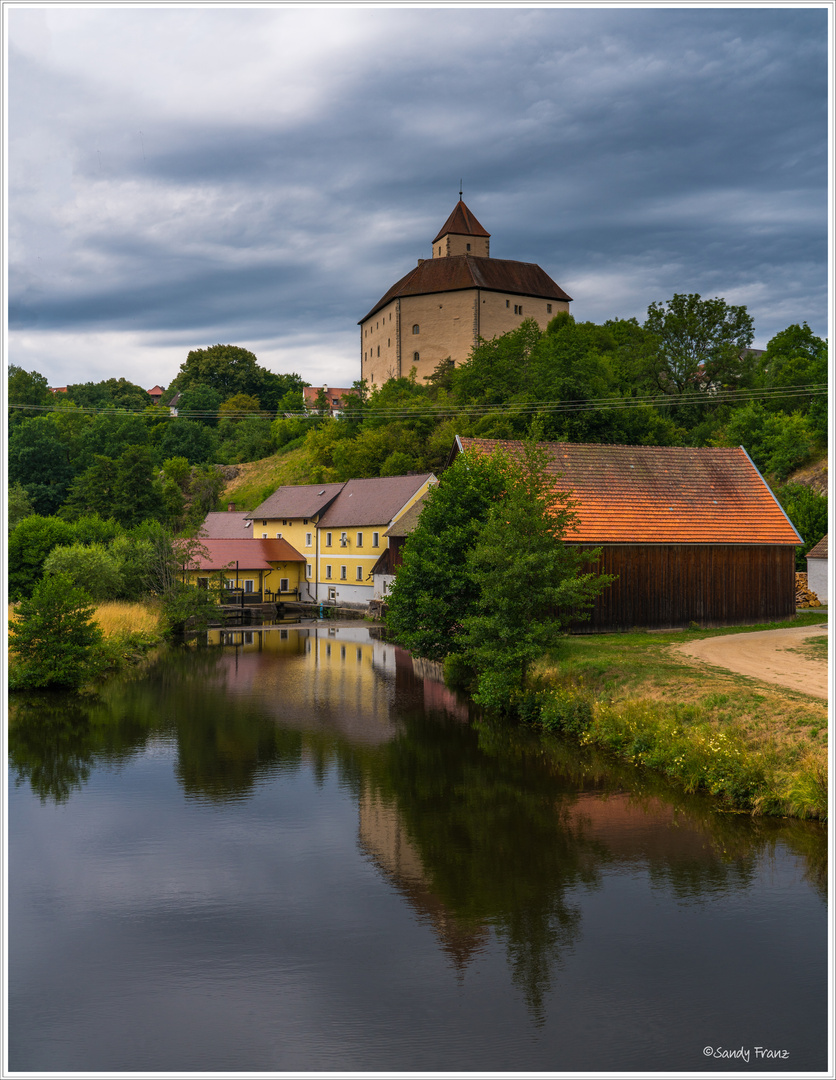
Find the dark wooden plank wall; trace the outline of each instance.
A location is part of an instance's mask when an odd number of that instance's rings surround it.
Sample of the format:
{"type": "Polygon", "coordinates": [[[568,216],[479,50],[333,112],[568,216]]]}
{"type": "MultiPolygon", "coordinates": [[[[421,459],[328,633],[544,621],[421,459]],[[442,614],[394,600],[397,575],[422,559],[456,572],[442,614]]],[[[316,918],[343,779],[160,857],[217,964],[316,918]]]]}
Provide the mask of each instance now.
{"type": "Polygon", "coordinates": [[[793,547],[773,545],[604,545],[595,569],[599,572],[615,574],[619,577],[599,598],[588,622],[578,622],[572,627],[576,633],[645,628],[683,627],[694,621],[701,626],[745,624],[785,619],[795,615],[795,572],[793,547]]]}

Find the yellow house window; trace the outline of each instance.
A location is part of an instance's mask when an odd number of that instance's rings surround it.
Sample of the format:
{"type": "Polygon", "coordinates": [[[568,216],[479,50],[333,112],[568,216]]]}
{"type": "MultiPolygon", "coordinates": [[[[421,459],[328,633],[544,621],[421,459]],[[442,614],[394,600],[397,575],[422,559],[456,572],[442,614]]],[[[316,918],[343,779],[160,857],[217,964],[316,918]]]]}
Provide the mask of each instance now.
{"type": "Polygon", "coordinates": [[[347,568],[344,564],[340,569],[340,580],[347,580],[347,568]]]}
{"type": "Polygon", "coordinates": [[[363,532],[357,532],[356,537],[356,543],[358,547],[362,547],[363,543],[363,532]]]}
{"type": "Polygon", "coordinates": [[[312,575],[312,567],[310,564],[306,564],[306,577],[311,579],[312,575]]]}
{"type": "Polygon", "coordinates": [[[363,574],[362,567],[358,565],[356,572],[356,577],[358,581],[363,581],[363,574]]]}
{"type": "Polygon", "coordinates": [[[372,547],[375,548],[379,546],[379,532],[372,532],[372,547]]]}
{"type": "Polygon", "coordinates": [[[330,579],[332,576],[332,569],[331,565],[326,565],[326,569],[325,567],[326,572],[325,577],[326,575],[326,579],[330,579]]]}
{"type": "Polygon", "coordinates": [[[332,533],[327,531],[326,536],[326,546],[331,546],[332,544],[332,533]]]}

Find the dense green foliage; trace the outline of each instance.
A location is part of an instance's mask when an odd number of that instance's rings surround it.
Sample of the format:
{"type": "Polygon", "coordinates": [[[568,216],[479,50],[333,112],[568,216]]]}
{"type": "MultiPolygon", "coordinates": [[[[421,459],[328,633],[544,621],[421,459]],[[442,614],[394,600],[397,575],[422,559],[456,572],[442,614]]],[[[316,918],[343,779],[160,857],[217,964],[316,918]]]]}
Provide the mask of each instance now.
{"type": "Polygon", "coordinates": [[[828,530],[828,501],[826,496],[818,493],[805,485],[791,483],[775,489],[776,497],[802,537],[803,544],[796,548],[796,569],[803,572],[807,570],[805,555],[824,537],[828,530]]]}
{"type": "Polygon", "coordinates": [[[65,575],[44,576],[35,586],[30,598],[21,601],[15,619],[9,624],[10,646],[19,661],[15,668],[15,682],[17,687],[30,689],[52,687],[74,688],[82,684],[93,672],[95,665],[94,647],[101,643],[103,633],[91,620],[93,609],[89,595],[65,575]]]}
{"type": "Polygon", "coordinates": [[[528,443],[521,458],[511,459],[499,451],[489,456],[473,453],[461,454],[430,493],[417,526],[405,543],[403,560],[389,597],[388,626],[400,643],[418,653],[436,660],[453,656],[456,669],[475,672],[474,700],[501,712],[517,709],[529,668],[546,647],[553,646],[571,620],[581,618],[610,578],[589,573],[588,561],[598,553],[567,546],[564,538],[575,520],[569,495],[553,491],[554,482],[547,470],[548,456],[533,443],[528,443]]]}

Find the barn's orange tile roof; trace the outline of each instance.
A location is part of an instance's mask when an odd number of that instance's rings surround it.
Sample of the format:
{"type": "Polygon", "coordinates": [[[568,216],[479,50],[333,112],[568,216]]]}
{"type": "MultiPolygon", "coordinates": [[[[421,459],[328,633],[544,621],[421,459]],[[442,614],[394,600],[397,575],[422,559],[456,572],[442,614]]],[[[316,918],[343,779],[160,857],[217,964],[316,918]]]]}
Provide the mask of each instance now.
{"type": "Polygon", "coordinates": [[[463,201],[460,200],[433,241],[434,243],[444,236],[450,234],[489,237],[491,236],[478,221],[463,201]]]}
{"type": "MultiPolygon", "coordinates": [[[[797,545],[802,540],[743,448],[638,447],[600,444],[542,443],[553,459],[548,471],[555,476],[555,490],[570,491],[576,503],[577,527],[566,539],[585,543],[782,544],[797,545]]],[[[498,448],[512,455],[522,454],[523,442],[457,438],[457,449],[489,453],[498,448]]]]}
{"type": "Polygon", "coordinates": [[[363,322],[395,298],[479,288],[483,290],[555,300],[571,301],[571,297],[537,264],[469,255],[460,255],[422,261],[390,289],[359,322],[363,322]]]}
{"type": "Polygon", "coordinates": [[[201,546],[207,551],[206,557],[199,552],[189,565],[188,569],[219,570],[226,567],[236,568],[236,562],[239,571],[250,570],[271,570],[275,563],[298,562],[306,562],[305,557],[284,539],[208,539],[200,539],[201,546]]]}

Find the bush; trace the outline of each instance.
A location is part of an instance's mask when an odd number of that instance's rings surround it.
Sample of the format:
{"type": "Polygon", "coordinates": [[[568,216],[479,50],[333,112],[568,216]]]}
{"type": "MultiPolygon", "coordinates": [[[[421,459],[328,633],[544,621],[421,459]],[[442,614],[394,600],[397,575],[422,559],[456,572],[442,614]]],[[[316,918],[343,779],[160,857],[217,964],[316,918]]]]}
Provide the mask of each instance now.
{"type": "Polygon", "coordinates": [[[10,669],[10,687],[15,688],[40,689],[55,686],[75,689],[97,672],[97,658],[95,650],[102,642],[102,632],[91,620],[93,609],[89,594],[75,585],[69,575],[57,574],[42,579],[34,588],[31,598],[22,600],[17,609],[17,617],[9,626],[10,647],[19,662],[10,669]]]}
{"type": "Polygon", "coordinates": [[[562,688],[543,695],[539,723],[547,730],[579,735],[587,731],[592,724],[593,716],[593,707],[590,699],[577,693],[562,688]]]}
{"type": "Polygon", "coordinates": [[[72,545],[56,547],[49,554],[44,564],[44,574],[53,576],[59,574],[66,575],[74,585],[85,590],[93,600],[113,599],[122,595],[124,584],[118,561],[112,552],[101,544],[95,543],[87,545],[77,543],[72,545]]]}

